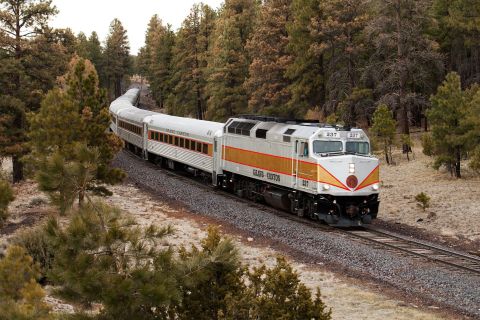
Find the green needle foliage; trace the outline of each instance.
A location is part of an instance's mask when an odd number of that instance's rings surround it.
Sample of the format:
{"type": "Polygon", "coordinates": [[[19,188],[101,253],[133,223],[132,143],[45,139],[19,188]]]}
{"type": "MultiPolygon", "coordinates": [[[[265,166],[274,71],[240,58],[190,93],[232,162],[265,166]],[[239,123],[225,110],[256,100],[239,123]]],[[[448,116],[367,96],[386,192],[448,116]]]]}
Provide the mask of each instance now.
{"type": "Polygon", "coordinates": [[[476,146],[475,141],[479,142],[474,132],[474,124],[479,115],[472,112],[472,101],[475,93],[479,91],[476,86],[464,91],[462,89],[459,75],[455,73],[449,73],[442,85],[438,89],[436,94],[431,97],[432,108],[427,112],[428,119],[431,124],[433,145],[433,154],[435,158],[434,167],[438,169],[439,167],[444,166],[457,178],[461,178],[461,166],[462,156],[476,146]]]}
{"type": "Polygon", "coordinates": [[[43,300],[44,296],[44,292],[36,280],[39,276],[38,266],[33,263],[32,258],[28,256],[23,248],[18,246],[10,246],[6,252],[6,256],[0,259],[0,320],[45,320],[54,319],[50,312],[50,308],[43,300]]]}
{"type": "Polygon", "coordinates": [[[95,302],[104,305],[99,319],[167,319],[168,306],[179,300],[180,296],[177,280],[177,273],[170,248],[160,246],[160,240],[172,230],[168,228],[159,229],[153,226],[142,228],[132,219],[120,211],[101,203],[90,203],[80,209],[68,226],[62,227],[54,220],[50,220],[47,231],[55,250],[54,264],[49,278],[62,286],[59,293],[65,298],[88,305],[95,302]]]}
{"type": "Polygon", "coordinates": [[[4,180],[0,174],[0,227],[1,227],[8,217],[8,206],[14,199],[13,191],[8,181],[4,180]]]}
{"type": "Polygon", "coordinates": [[[376,110],[373,115],[371,131],[382,145],[384,152],[387,164],[393,164],[392,151],[392,147],[394,143],[395,136],[396,130],[396,122],[393,117],[392,113],[386,105],[381,105],[376,110]]]}
{"type": "Polygon", "coordinates": [[[424,211],[428,208],[430,207],[430,202],[431,198],[426,194],[423,191],[415,196],[415,201],[417,201],[417,205],[424,211]]]}
{"type": "Polygon", "coordinates": [[[101,194],[110,194],[103,184],[114,184],[119,182],[126,176],[121,170],[110,167],[110,162],[122,146],[121,142],[114,134],[107,131],[110,122],[105,91],[98,88],[99,82],[95,69],[89,61],[82,58],[74,58],[70,65],[70,70],[63,79],[62,89],[56,89],[49,92],[43,101],[39,112],[30,116],[30,134],[32,154],[27,158],[36,170],[36,177],[41,189],[50,193],[54,203],[59,206],[61,213],[65,213],[71,206],[76,196],[82,204],[86,191],[92,191],[101,194]]]}
{"type": "Polygon", "coordinates": [[[100,314],[90,316],[78,315],[72,319],[113,319],[117,320],[182,319],[189,320],[252,319],[330,319],[330,312],[326,311],[319,293],[312,299],[311,292],[299,281],[298,276],[284,259],[278,259],[276,268],[270,269],[261,267],[250,272],[240,262],[238,251],[231,240],[222,238],[217,228],[210,228],[200,248],[193,246],[188,250],[182,247],[177,252],[165,242],[164,237],[172,232],[170,227],[141,226],[131,217],[119,210],[104,204],[91,202],[78,210],[67,226],[62,226],[55,220],[50,220],[45,229],[48,245],[54,254],[52,266],[48,274],[48,279],[60,287],[58,293],[65,299],[88,306],[99,302],[102,306],[100,314]]]}

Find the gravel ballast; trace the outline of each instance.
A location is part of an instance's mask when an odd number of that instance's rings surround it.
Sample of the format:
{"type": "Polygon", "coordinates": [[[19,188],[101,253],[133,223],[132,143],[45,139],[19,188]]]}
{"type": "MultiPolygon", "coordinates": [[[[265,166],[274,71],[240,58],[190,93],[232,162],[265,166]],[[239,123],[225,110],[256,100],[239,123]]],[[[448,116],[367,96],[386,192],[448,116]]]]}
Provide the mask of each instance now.
{"type": "Polygon", "coordinates": [[[334,232],[325,232],[320,229],[287,219],[243,202],[216,193],[209,189],[165,173],[151,164],[123,151],[115,158],[114,165],[125,170],[132,181],[143,187],[153,190],[158,195],[180,203],[193,213],[211,217],[229,224],[238,229],[258,237],[269,239],[302,255],[311,263],[321,263],[343,272],[391,286],[409,296],[420,298],[424,301],[455,310],[465,316],[480,318],[480,276],[469,275],[449,269],[442,265],[428,262],[424,260],[395,253],[380,247],[374,247],[334,232]]]}

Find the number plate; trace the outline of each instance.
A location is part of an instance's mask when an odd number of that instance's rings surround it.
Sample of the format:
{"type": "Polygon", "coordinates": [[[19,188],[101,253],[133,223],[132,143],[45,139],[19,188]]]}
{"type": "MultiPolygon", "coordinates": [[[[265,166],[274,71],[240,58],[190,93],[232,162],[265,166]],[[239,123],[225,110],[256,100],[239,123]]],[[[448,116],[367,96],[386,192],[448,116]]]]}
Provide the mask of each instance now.
{"type": "Polygon", "coordinates": [[[355,139],[359,139],[361,138],[361,134],[359,133],[354,133],[350,132],[349,134],[348,132],[348,138],[355,139]]]}
{"type": "Polygon", "coordinates": [[[330,138],[337,138],[339,137],[339,133],[337,132],[325,132],[324,135],[325,137],[330,138]]]}

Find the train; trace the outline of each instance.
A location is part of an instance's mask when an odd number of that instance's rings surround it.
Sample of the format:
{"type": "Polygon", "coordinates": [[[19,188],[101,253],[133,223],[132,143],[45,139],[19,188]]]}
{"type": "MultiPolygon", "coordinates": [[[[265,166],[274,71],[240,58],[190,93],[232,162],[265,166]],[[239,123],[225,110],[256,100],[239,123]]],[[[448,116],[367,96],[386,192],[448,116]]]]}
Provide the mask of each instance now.
{"type": "Polygon", "coordinates": [[[110,130],[123,140],[126,148],[147,160],[173,170],[182,170],[203,178],[213,185],[255,202],[261,202],[296,215],[318,220],[335,227],[355,227],[370,223],[377,217],[379,206],[379,160],[372,155],[369,138],[362,129],[320,123],[316,121],[294,120],[254,115],[242,115],[231,118],[224,123],[168,115],[138,108],[140,88],[131,88],[122,96],[112,102],[109,109],[111,117],[110,130]]]}

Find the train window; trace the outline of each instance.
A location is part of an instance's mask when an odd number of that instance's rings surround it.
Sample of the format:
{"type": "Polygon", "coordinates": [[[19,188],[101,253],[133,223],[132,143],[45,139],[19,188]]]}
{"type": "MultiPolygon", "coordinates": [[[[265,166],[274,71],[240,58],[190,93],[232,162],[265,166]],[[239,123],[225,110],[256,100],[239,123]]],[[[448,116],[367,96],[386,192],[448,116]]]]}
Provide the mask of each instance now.
{"type": "Polygon", "coordinates": [[[217,152],[217,140],[215,140],[214,143],[214,152],[217,152]]]}
{"type": "Polygon", "coordinates": [[[208,154],[208,144],[203,144],[203,148],[202,152],[205,154],[208,154]]]}
{"type": "Polygon", "coordinates": [[[168,138],[168,142],[169,144],[173,144],[173,136],[169,135],[168,138]]]}
{"type": "Polygon", "coordinates": [[[264,129],[257,129],[256,132],[256,138],[266,139],[266,135],[268,130],[264,129]]]}
{"type": "Polygon", "coordinates": [[[161,142],[163,141],[163,133],[159,133],[158,141],[161,142]]]}
{"type": "Polygon", "coordinates": [[[185,139],[184,138],[180,138],[180,147],[183,148],[184,148],[184,143],[185,139]]]}
{"type": "Polygon", "coordinates": [[[164,143],[168,143],[168,136],[169,135],[165,134],[163,136],[163,141],[164,143]]]}
{"type": "Polygon", "coordinates": [[[198,152],[202,152],[202,143],[197,142],[196,146],[197,144],[196,151],[198,152]]]}
{"type": "Polygon", "coordinates": [[[283,138],[283,142],[291,142],[291,137],[289,136],[285,136],[284,134],[283,138]]]}
{"type": "Polygon", "coordinates": [[[288,129],[283,133],[286,135],[291,135],[297,130],[293,129],[288,129]]]}
{"type": "Polygon", "coordinates": [[[194,151],[195,151],[196,147],[196,142],[195,141],[191,141],[190,144],[190,149],[194,151]]]}
{"type": "Polygon", "coordinates": [[[189,139],[185,139],[185,147],[186,149],[190,149],[190,140],[189,139]]]}
{"type": "Polygon", "coordinates": [[[174,138],[175,144],[175,146],[179,146],[180,142],[179,144],[179,138],[177,137],[174,138]]]}

